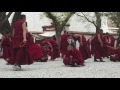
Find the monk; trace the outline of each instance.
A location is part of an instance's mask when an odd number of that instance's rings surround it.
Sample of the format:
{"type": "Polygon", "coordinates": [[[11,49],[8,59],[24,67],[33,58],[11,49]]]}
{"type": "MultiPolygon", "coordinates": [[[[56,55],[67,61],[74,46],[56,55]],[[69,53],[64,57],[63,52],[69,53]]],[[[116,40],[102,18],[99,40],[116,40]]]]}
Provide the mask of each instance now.
{"type": "Polygon", "coordinates": [[[110,52],[110,49],[107,47],[106,46],[110,46],[110,43],[109,43],[109,36],[106,34],[104,34],[102,38],[103,38],[103,44],[104,46],[103,46],[103,50],[105,51],[103,52],[104,53],[103,56],[104,58],[106,57],[109,58],[109,52],[110,52]],[[105,52],[105,53],[104,52],[105,52]]]}
{"type": "MultiPolygon", "coordinates": [[[[34,43],[33,37],[35,37],[39,39],[41,39],[38,35],[32,34],[30,31],[29,33],[27,28],[27,40],[29,41],[27,41],[29,45],[29,52],[33,61],[37,61],[41,59],[43,56],[41,45],[40,47],[39,45],[34,43]]],[[[27,27],[27,23],[26,21],[26,25],[27,27]]]]}
{"type": "Polygon", "coordinates": [[[13,65],[15,65],[13,66],[17,69],[21,69],[21,65],[29,65],[33,63],[33,61],[30,55],[29,50],[29,43],[27,41],[27,35],[26,20],[26,16],[25,15],[21,15],[18,21],[17,22],[16,21],[14,25],[13,36],[13,42],[12,40],[13,47],[13,51],[12,56],[8,62],[9,63],[13,65]]]}
{"type": "Polygon", "coordinates": [[[62,55],[62,59],[63,58],[67,51],[67,49],[68,45],[69,45],[67,40],[68,36],[68,34],[65,30],[63,35],[61,35],[60,46],[60,50],[62,55]]]}
{"type": "Polygon", "coordinates": [[[73,67],[81,65],[79,66],[85,66],[84,61],[84,59],[83,59],[81,54],[80,51],[75,48],[75,45],[72,41],[70,45],[69,43],[68,49],[66,50],[68,50],[65,55],[63,59],[63,63],[66,65],[69,65],[73,67]]]}
{"type": "Polygon", "coordinates": [[[115,54],[110,56],[110,61],[117,62],[115,61],[120,61],[120,43],[117,48],[116,48],[109,46],[108,47],[108,48],[113,50],[113,51],[117,53],[115,54]]]}
{"type": "Polygon", "coordinates": [[[120,35],[117,39],[117,42],[116,47],[118,47],[120,43],[120,35]]]}
{"type": "Polygon", "coordinates": [[[37,37],[35,36],[31,33],[29,33],[27,34],[27,38],[29,45],[29,49],[32,60],[35,61],[40,60],[43,56],[43,54],[41,46],[38,45],[34,43],[32,36],[37,37]]]}
{"type": "Polygon", "coordinates": [[[103,56],[104,52],[103,47],[103,42],[102,38],[103,30],[100,29],[98,33],[95,35],[94,40],[94,61],[97,62],[98,62],[97,59],[101,60],[100,61],[100,62],[104,62],[102,59],[102,58],[104,55],[103,56]]]}
{"type": "Polygon", "coordinates": [[[3,56],[4,60],[8,61],[10,57],[11,52],[10,54],[11,41],[10,34],[9,32],[6,32],[2,39],[0,43],[0,46],[4,47],[3,48],[3,56]]]}
{"type": "Polygon", "coordinates": [[[41,58],[40,62],[47,62],[48,60],[48,56],[51,55],[51,51],[52,45],[48,42],[47,42],[45,37],[42,41],[41,39],[40,45],[42,49],[43,55],[42,60],[41,58]]]}
{"type": "Polygon", "coordinates": [[[73,35],[73,36],[76,41],[78,40],[80,44],[80,45],[79,49],[81,53],[84,60],[89,59],[87,58],[91,58],[91,55],[89,47],[88,47],[86,39],[84,35],[76,34],[73,35]]]}
{"type": "Polygon", "coordinates": [[[41,61],[39,62],[47,62],[48,60],[48,56],[49,50],[47,42],[46,42],[44,38],[40,43],[41,49],[42,47],[43,58],[39,60],[41,61]]]}
{"type": "MultiPolygon", "coordinates": [[[[109,43],[111,47],[115,47],[115,40],[114,36],[113,36],[109,34],[108,33],[109,37],[109,43]]],[[[109,48],[109,56],[116,54],[115,53],[112,49],[112,52],[109,48]]]]}
{"type": "Polygon", "coordinates": [[[110,40],[109,41],[111,42],[109,42],[113,48],[115,45],[115,40],[114,36],[110,35],[109,34],[109,38],[110,40]]]}
{"type": "Polygon", "coordinates": [[[59,46],[57,42],[57,41],[54,40],[50,38],[48,38],[45,40],[51,44],[50,47],[51,45],[51,60],[53,60],[54,62],[55,59],[60,57],[60,53],[59,46]]]}

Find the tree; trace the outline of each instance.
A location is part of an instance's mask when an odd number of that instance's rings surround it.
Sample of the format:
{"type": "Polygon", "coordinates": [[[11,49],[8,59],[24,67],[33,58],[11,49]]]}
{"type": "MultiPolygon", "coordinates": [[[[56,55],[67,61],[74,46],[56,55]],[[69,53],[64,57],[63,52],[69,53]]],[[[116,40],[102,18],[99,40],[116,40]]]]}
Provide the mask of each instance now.
{"type": "Polygon", "coordinates": [[[109,15],[110,19],[114,22],[111,23],[113,23],[119,28],[117,32],[118,32],[119,38],[118,36],[117,43],[119,39],[120,41],[120,12],[110,12],[110,17],[109,15]]]}
{"type": "Polygon", "coordinates": [[[14,23],[17,21],[22,12],[15,12],[15,13],[13,17],[11,27],[13,28],[14,23]]]}
{"type": "Polygon", "coordinates": [[[120,35],[120,12],[110,12],[110,18],[113,22],[111,23],[115,24],[119,29],[118,30],[119,37],[120,35]]]}
{"type": "Polygon", "coordinates": [[[1,12],[0,15],[0,33],[4,34],[6,31],[11,31],[11,27],[9,22],[8,19],[11,15],[12,13],[13,12],[9,12],[6,16],[6,12],[1,12]]]}
{"type": "Polygon", "coordinates": [[[82,18],[83,18],[95,26],[96,30],[97,33],[101,27],[101,17],[104,15],[109,15],[107,13],[103,12],[91,12],[94,14],[90,15],[90,12],[78,12],[80,13],[76,13],[76,15],[82,18]]]}
{"type": "Polygon", "coordinates": [[[58,42],[60,42],[60,38],[61,34],[64,29],[64,27],[69,20],[72,16],[72,15],[76,13],[74,12],[58,12],[60,13],[56,12],[45,12],[45,15],[53,21],[55,27],[56,33],[56,37],[58,42]]]}
{"type": "Polygon", "coordinates": [[[13,12],[9,12],[7,13],[9,14],[5,14],[8,12],[2,12],[0,14],[0,33],[4,34],[7,30],[8,31],[12,33],[13,27],[14,22],[18,19],[21,14],[21,12],[15,12],[12,22],[11,26],[8,20],[11,15],[13,12]]]}

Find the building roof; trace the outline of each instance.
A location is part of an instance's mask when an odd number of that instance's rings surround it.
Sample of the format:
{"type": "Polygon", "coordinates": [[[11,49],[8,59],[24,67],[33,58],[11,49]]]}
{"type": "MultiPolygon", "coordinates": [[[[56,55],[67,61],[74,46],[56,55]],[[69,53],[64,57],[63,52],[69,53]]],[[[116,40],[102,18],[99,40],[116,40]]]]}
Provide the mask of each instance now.
{"type": "Polygon", "coordinates": [[[47,37],[52,37],[57,34],[56,33],[55,31],[50,31],[48,32],[44,32],[43,34],[39,34],[40,36],[47,37]]]}

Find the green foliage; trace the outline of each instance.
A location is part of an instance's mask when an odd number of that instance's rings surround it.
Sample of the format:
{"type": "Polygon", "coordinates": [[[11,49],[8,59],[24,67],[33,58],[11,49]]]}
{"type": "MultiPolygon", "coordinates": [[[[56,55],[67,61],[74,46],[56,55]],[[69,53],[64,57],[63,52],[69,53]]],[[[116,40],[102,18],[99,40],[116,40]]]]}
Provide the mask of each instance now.
{"type": "MultiPolygon", "coordinates": [[[[51,12],[51,13],[60,25],[62,25],[62,24],[67,17],[72,13],[70,12],[51,12]]],[[[50,18],[46,12],[45,11],[45,15],[49,18],[50,18]]]]}
{"type": "Polygon", "coordinates": [[[113,22],[119,29],[118,30],[119,35],[120,33],[120,12],[110,12],[110,17],[109,15],[110,18],[113,22]]]}

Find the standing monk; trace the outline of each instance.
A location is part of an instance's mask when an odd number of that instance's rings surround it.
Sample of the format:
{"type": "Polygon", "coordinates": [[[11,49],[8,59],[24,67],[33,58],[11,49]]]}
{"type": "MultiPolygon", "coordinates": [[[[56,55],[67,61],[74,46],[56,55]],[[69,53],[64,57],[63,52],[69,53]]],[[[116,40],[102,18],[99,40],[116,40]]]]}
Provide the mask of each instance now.
{"type": "Polygon", "coordinates": [[[100,29],[98,33],[95,35],[94,40],[94,61],[97,62],[97,59],[100,59],[100,62],[104,62],[102,59],[102,58],[104,55],[103,56],[104,52],[103,47],[103,42],[102,38],[103,30],[100,29]]]}
{"type": "Polygon", "coordinates": [[[33,63],[33,61],[30,56],[29,50],[28,46],[29,48],[29,44],[27,42],[27,34],[26,21],[25,23],[26,19],[26,16],[25,15],[21,15],[19,20],[14,24],[13,37],[13,42],[12,40],[13,47],[13,51],[12,56],[9,61],[9,63],[15,66],[15,68],[21,68],[21,65],[25,65],[28,64],[29,65],[33,63]]]}
{"type": "Polygon", "coordinates": [[[65,31],[63,35],[61,35],[60,46],[60,50],[62,55],[62,59],[63,58],[67,51],[67,48],[69,44],[67,40],[68,36],[68,33],[65,31]]]}
{"type": "Polygon", "coordinates": [[[3,48],[3,56],[4,60],[8,61],[10,57],[10,52],[11,42],[10,33],[8,32],[6,32],[2,39],[1,43],[0,44],[3,48]]]}
{"type": "Polygon", "coordinates": [[[42,50],[41,46],[38,45],[34,43],[32,36],[37,37],[35,35],[29,32],[28,34],[27,32],[27,39],[28,41],[30,54],[33,61],[40,60],[43,56],[42,50]]]}
{"type": "Polygon", "coordinates": [[[82,55],[84,60],[89,59],[87,58],[91,58],[91,55],[89,47],[88,47],[86,39],[84,35],[75,34],[73,35],[74,39],[79,41],[80,45],[79,49],[82,55]]]}
{"type": "MultiPolygon", "coordinates": [[[[38,35],[32,34],[30,31],[29,33],[27,28],[27,42],[29,45],[29,52],[33,61],[35,61],[41,59],[43,57],[42,48],[38,45],[34,43],[33,37],[35,37],[41,39],[38,35]]],[[[27,26],[27,25],[26,24],[26,26],[27,26]]]]}

